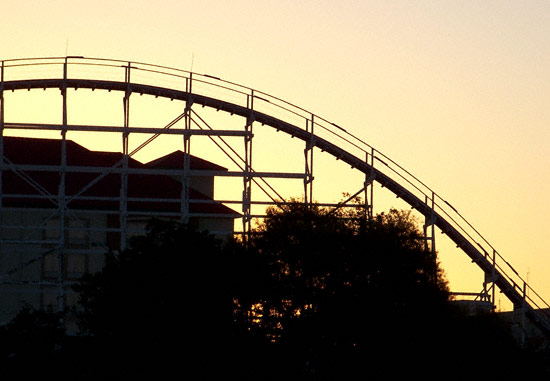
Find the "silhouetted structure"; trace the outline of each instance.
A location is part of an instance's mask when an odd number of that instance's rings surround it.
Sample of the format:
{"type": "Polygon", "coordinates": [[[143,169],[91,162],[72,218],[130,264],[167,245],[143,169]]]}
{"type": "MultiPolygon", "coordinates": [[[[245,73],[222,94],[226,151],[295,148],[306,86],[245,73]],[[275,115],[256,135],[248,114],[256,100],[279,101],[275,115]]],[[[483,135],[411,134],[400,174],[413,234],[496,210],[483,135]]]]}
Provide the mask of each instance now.
{"type": "MultiPolygon", "coordinates": [[[[313,187],[323,173],[319,169],[314,153],[323,152],[338,160],[347,168],[351,167],[359,177],[357,188],[351,191],[349,199],[338,205],[333,202],[323,203],[337,208],[348,205],[356,195],[364,195],[364,208],[367,218],[373,218],[373,189],[376,184],[388,190],[408,204],[424,218],[424,232],[426,247],[435,252],[436,227],[463,251],[483,273],[481,298],[493,304],[497,288],[511,301],[514,307],[550,336],[550,316],[544,313],[549,306],[499,253],[450,203],[405,169],[384,154],[336,124],[289,102],[262,92],[215,77],[162,66],[116,60],[75,57],[51,58],[3,60],[0,64],[0,153],[3,157],[5,130],[58,131],[61,135],[58,191],[46,195],[58,205],[61,235],[71,232],[70,214],[65,206],[76,201],[67,196],[66,184],[74,169],[68,165],[66,152],[69,148],[67,132],[108,133],[122,138],[120,166],[108,171],[120,174],[119,211],[118,228],[114,220],[110,233],[120,233],[120,243],[123,248],[131,231],[132,203],[143,201],[138,198],[131,198],[128,192],[134,175],[148,175],[152,169],[132,167],[129,135],[146,134],[152,137],[144,145],[159,136],[172,134],[182,140],[183,167],[178,170],[154,169],[165,174],[181,177],[180,218],[183,223],[191,221],[190,155],[191,139],[200,136],[212,139],[216,145],[235,165],[236,169],[225,172],[224,176],[240,177],[243,184],[237,196],[223,202],[240,204],[243,239],[252,229],[252,220],[263,215],[259,208],[287,201],[265,180],[271,178],[302,181],[303,187],[303,202],[308,206],[314,199],[313,187]],[[123,125],[70,124],[68,98],[83,90],[96,93],[114,92],[122,97],[123,125]],[[25,120],[7,120],[8,93],[34,89],[56,89],[51,93],[60,100],[59,119],[55,124],[25,120]],[[293,172],[278,171],[269,165],[263,171],[253,153],[269,148],[272,142],[268,141],[258,150],[257,132],[263,127],[294,137],[299,144],[292,144],[300,169],[293,172]],[[163,127],[136,127],[130,124],[130,105],[136,94],[173,100],[180,107],[175,119],[163,127]],[[239,121],[239,127],[211,126],[197,113],[201,106],[239,121]],[[225,139],[239,141],[239,151],[225,139]]],[[[57,280],[49,285],[57,287],[57,305],[63,307],[63,261],[59,261],[57,280]]],[[[3,160],[0,164],[0,172],[10,171],[10,163],[3,160]]],[[[12,277],[12,273],[6,271],[3,275],[4,283],[12,277]]],[[[23,172],[35,170],[31,167],[21,168],[23,172]]],[[[0,201],[8,200],[0,194],[0,201]]]]}
{"type": "MultiPolygon", "coordinates": [[[[25,301],[36,307],[58,307],[60,303],[70,306],[75,304],[75,295],[70,285],[84,274],[99,271],[103,266],[105,253],[109,250],[119,251],[126,237],[144,233],[146,223],[153,217],[180,221],[182,213],[182,198],[183,188],[181,177],[166,175],[183,167],[182,152],[175,152],[145,164],[130,158],[128,162],[128,174],[126,180],[126,209],[124,235],[121,226],[121,193],[123,177],[117,170],[122,160],[122,153],[91,151],[67,139],[64,154],[66,158],[64,169],[61,168],[62,140],[12,137],[3,137],[4,160],[8,169],[3,171],[2,206],[1,214],[2,238],[0,260],[2,271],[8,274],[3,280],[3,292],[0,296],[1,320],[8,321],[25,301]],[[63,199],[59,197],[60,178],[64,186],[63,199]],[[64,214],[59,214],[60,202],[64,202],[64,214]]],[[[221,237],[232,237],[234,220],[239,214],[220,203],[213,201],[214,189],[214,174],[227,169],[196,157],[190,157],[191,169],[203,171],[203,177],[190,177],[189,190],[188,223],[200,230],[207,230],[221,237]]]]}

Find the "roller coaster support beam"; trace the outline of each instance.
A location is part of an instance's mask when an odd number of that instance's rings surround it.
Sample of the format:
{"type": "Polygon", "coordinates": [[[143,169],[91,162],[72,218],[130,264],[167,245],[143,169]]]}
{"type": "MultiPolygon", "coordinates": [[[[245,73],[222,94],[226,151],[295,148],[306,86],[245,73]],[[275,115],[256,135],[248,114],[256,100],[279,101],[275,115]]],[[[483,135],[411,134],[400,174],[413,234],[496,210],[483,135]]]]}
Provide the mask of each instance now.
{"type": "Polygon", "coordinates": [[[120,249],[125,250],[127,242],[127,229],[128,207],[127,197],[128,183],[128,170],[129,148],[129,134],[128,130],[129,126],[130,100],[131,90],[130,85],[131,65],[129,62],[125,69],[125,91],[123,99],[124,123],[124,130],[122,134],[122,149],[123,159],[121,177],[120,202],[120,227],[121,231],[120,238],[120,249]]]}
{"type": "MultiPolygon", "coordinates": [[[[2,181],[4,166],[4,143],[3,139],[4,135],[4,126],[5,122],[4,117],[4,61],[2,61],[0,68],[0,211],[3,204],[3,187],[2,181]]],[[[0,239],[2,236],[2,213],[0,213],[0,239]]],[[[0,252],[1,250],[1,242],[0,244],[0,252]]]]}
{"type": "Polygon", "coordinates": [[[304,202],[306,206],[310,206],[313,200],[313,149],[315,144],[314,137],[314,127],[315,123],[314,119],[314,115],[312,113],[310,121],[306,119],[306,131],[311,134],[309,140],[306,140],[304,152],[305,164],[304,189],[304,202]]]}
{"type": "Polygon", "coordinates": [[[59,313],[64,311],[64,296],[65,292],[64,287],[64,269],[66,222],[65,187],[67,160],[66,140],[67,126],[67,59],[66,57],[63,67],[63,85],[61,90],[62,98],[62,111],[61,150],[61,163],[60,180],[58,192],[59,229],[59,248],[57,257],[58,261],[57,282],[57,305],[59,313]]]}
{"type": "Polygon", "coordinates": [[[243,242],[247,242],[247,239],[251,231],[251,206],[252,178],[251,174],[252,170],[253,126],[253,123],[255,119],[254,106],[254,90],[251,90],[251,94],[247,98],[247,107],[250,111],[246,117],[244,144],[244,165],[243,186],[242,207],[243,217],[242,221],[243,225],[243,242]]]}
{"type": "Polygon", "coordinates": [[[193,103],[192,92],[192,72],[186,82],[186,88],[188,96],[185,102],[184,119],[186,134],[183,135],[183,166],[182,183],[181,206],[181,223],[185,224],[189,223],[190,208],[189,204],[190,194],[190,142],[191,136],[189,132],[191,131],[191,108],[193,103]]]}
{"type": "Polygon", "coordinates": [[[425,215],[425,222],[423,226],[424,237],[425,243],[425,250],[434,253],[436,253],[435,236],[435,225],[436,221],[435,210],[434,211],[435,205],[435,195],[433,191],[430,199],[426,194],[425,199],[425,204],[430,206],[431,210],[431,214],[425,215]]]}
{"type": "Polygon", "coordinates": [[[365,218],[370,222],[373,218],[374,186],[374,182],[376,175],[374,169],[374,149],[372,149],[370,154],[366,151],[366,161],[367,165],[371,168],[369,172],[365,174],[364,190],[365,206],[365,218]],[[370,157],[370,162],[368,161],[370,157]]]}

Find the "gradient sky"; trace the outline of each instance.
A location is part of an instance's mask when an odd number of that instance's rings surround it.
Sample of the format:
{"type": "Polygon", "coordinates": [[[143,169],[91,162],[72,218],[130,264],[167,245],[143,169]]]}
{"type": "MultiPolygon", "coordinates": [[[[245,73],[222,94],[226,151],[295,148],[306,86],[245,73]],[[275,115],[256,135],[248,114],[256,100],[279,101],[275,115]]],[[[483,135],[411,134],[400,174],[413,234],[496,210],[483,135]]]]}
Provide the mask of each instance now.
{"type": "MultiPolygon", "coordinates": [[[[27,0],[0,0],[0,59],[31,57],[77,55],[147,62],[206,73],[262,90],[301,106],[340,125],[394,159],[455,206],[548,302],[550,298],[550,202],[550,106],[550,2],[541,0],[383,1],[272,1],[254,0],[213,1],[27,0]]],[[[479,291],[481,279],[473,281],[466,268],[473,266],[451,245],[438,247],[452,287],[458,291],[479,291]]]]}

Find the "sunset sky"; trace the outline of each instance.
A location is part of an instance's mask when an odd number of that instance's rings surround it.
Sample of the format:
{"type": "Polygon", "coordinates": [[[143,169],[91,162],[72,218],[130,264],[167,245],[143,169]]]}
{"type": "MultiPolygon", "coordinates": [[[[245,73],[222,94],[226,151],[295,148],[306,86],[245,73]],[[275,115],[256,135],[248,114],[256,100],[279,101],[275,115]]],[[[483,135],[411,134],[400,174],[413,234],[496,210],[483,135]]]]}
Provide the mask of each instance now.
{"type": "MultiPolygon", "coordinates": [[[[0,59],[75,55],[147,62],[210,74],[278,96],[333,121],[395,160],[456,207],[548,302],[550,297],[550,143],[550,2],[544,0],[382,1],[318,0],[154,1],[0,0],[0,59]]],[[[455,291],[480,291],[481,279],[472,280],[466,268],[473,266],[454,246],[444,244],[438,248],[452,287],[455,291]]]]}

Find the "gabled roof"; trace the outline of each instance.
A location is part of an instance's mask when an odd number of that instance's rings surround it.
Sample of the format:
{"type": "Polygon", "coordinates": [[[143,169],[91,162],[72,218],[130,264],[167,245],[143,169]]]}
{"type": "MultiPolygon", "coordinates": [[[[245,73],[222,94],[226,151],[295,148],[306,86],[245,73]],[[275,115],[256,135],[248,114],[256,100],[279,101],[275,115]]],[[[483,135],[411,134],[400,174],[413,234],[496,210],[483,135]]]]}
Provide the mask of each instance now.
{"type": "MultiPolygon", "coordinates": [[[[184,153],[179,150],[166,155],[151,161],[144,165],[149,168],[153,168],[172,169],[183,168],[184,158],[184,153]]],[[[194,156],[190,156],[190,168],[200,170],[208,170],[227,171],[227,168],[223,167],[200,158],[194,156]]]]}
{"type": "MultiPolygon", "coordinates": [[[[66,149],[67,166],[105,167],[105,173],[77,172],[67,172],[65,178],[65,192],[68,200],[75,195],[84,196],[69,202],[68,207],[74,209],[120,210],[119,201],[107,199],[120,197],[121,175],[116,173],[109,173],[107,169],[114,166],[122,160],[122,153],[113,152],[91,151],[67,139],[66,149]],[[102,198],[92,200],[85,197],[102,198]]],[[[8,168],[2,172],[3,195],[15,195],[19,197],[3,197],[3,206],[32,207],[54,207],[60,181],[59,172],[31,170],[16,172],[8,168]],[[44,193],[52,195],[51,200],[33,197],[44,193]]],[[[168,176],[152,174],[128,174],[127,197],[141,200],[128,200],[128,211],[137,211],[178,212],[181,207],[182,184],[168,176]]],[[[13,137],[3,137],[5,164],[46,165],[57,166],[61,164],[61,140],[13,137]]],[[[200,203],[190,201],[190,213],[224,214],[239,217],[238,213],[220,203],[200,203]]],[[[191,163],[199,166],[192,169],[220,169],[221,167],[202,159],[192,157],[191,163]]],[[[157,158],[157,165],[146,165],[129,157],[129,168],[157,168],[159,163],[157,158]]],[[[190,188],[190,199],[212,201],[210,197],[190,188]]],[[[172,154],[164,156],[164,163],[169,164],[180,156],[177,151],[172,154]]]]}

